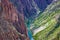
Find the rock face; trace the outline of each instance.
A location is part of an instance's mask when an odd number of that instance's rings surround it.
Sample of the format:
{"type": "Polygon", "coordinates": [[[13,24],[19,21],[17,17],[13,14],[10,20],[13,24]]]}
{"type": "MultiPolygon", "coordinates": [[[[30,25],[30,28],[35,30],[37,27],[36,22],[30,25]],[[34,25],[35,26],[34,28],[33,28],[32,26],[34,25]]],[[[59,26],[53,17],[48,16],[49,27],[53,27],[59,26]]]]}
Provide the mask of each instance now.
{"type": "Polygon", "coordinates": [[[15,5],[13,6],[17,6],[16,7],[19,12],[21,12],[23,11],[25,18],[26,16],[29,20],[30,18],[33,19],[38,13],[36,12],[43,11],[47,8],[46,7],[54,0],[10,0],[10,2],[11,2],[15,5]]]}
{"type": "MultiPolygon", "coordinates": [[[[28,38],[28,33],[30,34],[30,30],[29,28],[29,33],[27,30],[26,25],[29,26],[30,27],[31,20],[33,20],[37,17],[39,13],[44,11],[47,6],[53,1],[51,0],[0,0],[0,24],[1,22],[0,26],[1,30],[0,29],[1,33],[0,32],[1,37],[0,35],[1,40],[30,40],[29,36],[28,38]],[[25,20],[27,20],[26,24],[25,26],[25,20]],[[43,4],[43,2],[44,2],[44,3],[43,4]],[[4,24],[4,22],[5,22],[5,23],[4,24]],[[2,24],[3,24],[3,25],[2,26],[2,24]],[[5,26],[4,27],[4,25],[5,25],[5,26]],[[7,25],[7,26],[6,27],[6,25],[7,25]],[[5,30],[6,30],[6,31],[5,32],[5,30]],[[16,36],[17,36],[17,37],[16,38],[16,36]]],[[[30,38],[32,35],[30,36],[29,34],[30,38]]]]}
{"type": "Polygon", "coordinates": [[[1,7],[0,10],[0,30],[1,28],[0,33],[1,37],[0,35],[0,40],[29,40],[28,34],[27,33],[27,29],[24,22],[24,17],[22,12],[20,13],[17,11],[13,4],[8,1],[10,0],[1,0],[0,7],[1,7]],[[10,24],[11,22],[11,26],[10,24]],[[14,30],[14,28],[15,28],[15,29],[14,30]]]}
{"type": "Polygon", "coordinates": [[[46,8],[53,0],[35,0],[35,1],[37,5],[41,11],[44,11],[46,8]]]}
{"type": "Polygon", "coordinates": [[[19,36],[17,31],[12,24],[13,23],[9,23],[9,22],[5,20],[0,18],[0,40],[20,40],[19,36]]]}

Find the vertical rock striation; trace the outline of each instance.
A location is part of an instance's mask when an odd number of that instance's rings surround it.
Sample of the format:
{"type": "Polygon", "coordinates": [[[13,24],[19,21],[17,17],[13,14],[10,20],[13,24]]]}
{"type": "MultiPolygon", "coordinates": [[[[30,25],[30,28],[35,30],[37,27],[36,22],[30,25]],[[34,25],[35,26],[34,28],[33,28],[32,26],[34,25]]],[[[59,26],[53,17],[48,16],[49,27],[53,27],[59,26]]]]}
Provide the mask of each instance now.
{"type": "Polygon", "coordinates": [[[29,38],[27,33],[27,29],[24,22],[24,15],[23,15],[23,12],[20,13],[20,12],[19,13],[11,2],[9,2],[9,0],[1,0],[0,6],[1,8],[0,8],[0,14],[1,16],[0,16],[0,19],[1,21],[0,22],[2,23],[0,24],[1,30],[0,31],[1,31],[1,34],[0,34],[1,36],[0,36],[1,38],[0,38],[1,40],[29,40],[29,38]],[[4,21],[7,23],[4,23],[4,21]],[[12,25],[9,24],[11,23],[12,25]],[[18,37],[16,38],[16,36],[18,37]],[[15,31],[14,28],[15,28],[15,31]],[[6,26],[6,25],[8,25],[6,26]],[[5,21],[6,20],[6,21],[5,21]],[[7,22],[8,22],[8,23],[7,22]],[[17,31],[17,32],[16,32],[17,31]]]}

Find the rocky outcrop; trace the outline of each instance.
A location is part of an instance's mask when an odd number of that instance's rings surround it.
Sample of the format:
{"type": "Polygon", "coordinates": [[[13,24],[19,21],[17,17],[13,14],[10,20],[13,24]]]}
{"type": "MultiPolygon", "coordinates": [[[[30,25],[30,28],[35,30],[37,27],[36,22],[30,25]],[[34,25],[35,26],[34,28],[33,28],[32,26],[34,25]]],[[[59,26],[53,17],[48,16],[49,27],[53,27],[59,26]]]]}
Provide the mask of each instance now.
{"type": "Polygon", "coordinates": [[[0,39],[3,40],[29,40],[28,34],[27,33],[27,29],[24,22],[24,16],[22,12],[18,12],[14,6],[11,2],[8,1],[10,0],[1,0],[0,7],[1,7],[0,12],[0,27],[1,31],[0,29],[0,36],[1,34],[0,39]],[[10,26],[10,24],[11,24],[11,25],[10,26]]]}
{"type": "Polygon", "coordinates": [[[9,22],[5,20],[0,18],[0,40],[20,40],[19,36],[17,31],[12,24],[13,23],[9,23],[9,22]]]}

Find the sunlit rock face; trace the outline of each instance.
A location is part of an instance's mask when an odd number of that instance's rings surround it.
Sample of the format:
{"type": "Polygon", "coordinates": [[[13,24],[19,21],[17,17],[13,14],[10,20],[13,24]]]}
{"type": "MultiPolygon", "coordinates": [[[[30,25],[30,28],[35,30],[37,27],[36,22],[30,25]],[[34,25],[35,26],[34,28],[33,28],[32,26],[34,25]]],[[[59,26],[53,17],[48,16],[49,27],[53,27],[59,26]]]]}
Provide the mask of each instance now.
{"type": "Polygon", "coordinates": [[[13,23],[10,23],[2,18],[0,18],[0,40],[20,40],[20,36],[19,36],[17,31],[12,24],[13,23]]]}
{"type": "MultiPolygon", "coordinates": [[[[11,26],[12,28],[15,28],[17,32],[16,35],[18,35],[19,39],[14,39],[16,37],[14,36],[14,38],[13,37],[10,39],[9,40],[20,40],[21,39],[21,40],[29,40],[28,33],[27,33],[27,29],[25,23],[24,23],[24,16],[22,12],[19,13],[11,2],[9,2],[9,0],[1,0],[0,6],[1,6],[1,9],[0,10],[2,11],[0,13],[1,16],[0,16],[0,19],[3,19],[9,22],[8,23],[11,23],[12,24],[12,26],[11,25],[9,26],[8,24],[5,24],[8,25],[6,28],[6,29],[10,30],[12,33],[9,32],[10,34],[8,34],[13,36],[15,34],[13,33],[13,29],[8,29],[11,26]],[[7,27],[8,27],[8,28],[7,27]],[[11,30],[12,30],[12,31],[11,30]],[[12,34],[13,33],[13,34],[12,34]],[[19,35],[18,34],[19,34],[19,35]]],[[[5,27],[0,25],[0,27],[4,27],[0,29],[3,29],[5,27]]],[[[1,34],[1,37],[4,36],[5,34],[4,35],[1,34]]],[[[6,33],[4,30],[1,31],[6,33]]],[[[2,38],[4,40],[5,37],[2,38]]],[[[2,21],[2,24],[4,25],[2,21]]],[[[6,40],[8,40],[7,38],[6,40]]],[[[8,32],[7,32],[8,33],[8,32]]],[[[8,36],[7,36],[8,37],[8,36]]],[[[9,38],[10,38],[10,37],[9,38]]]]}

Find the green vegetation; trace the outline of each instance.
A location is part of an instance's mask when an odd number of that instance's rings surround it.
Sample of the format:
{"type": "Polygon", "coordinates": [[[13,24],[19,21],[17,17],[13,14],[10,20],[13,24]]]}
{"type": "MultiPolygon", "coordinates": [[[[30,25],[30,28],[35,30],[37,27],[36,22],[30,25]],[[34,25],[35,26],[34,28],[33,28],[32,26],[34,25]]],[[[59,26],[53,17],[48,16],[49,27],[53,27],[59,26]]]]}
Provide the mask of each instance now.
{"type": "MultiPolygon", "coordinates": [[[[60,5],[60,1],[57,1],[56,3],[53,3],[51,5],[48,6],[48,8],[42,14],[40,14],[40,16],[33,23],[35,27],[32,28],[33,29],[33,28],[39,28],[41,26],[45,25],[45,24],[48,24],[45,29],[37,33],[36,35],[33,35],[34,38],[34,40],[60,40],[60,23],[57,21],[58,19],[57,17],[60,16],[60,6],[59,5],[60,5]],[[49,9],[49,8],[52,8],[52,9],[49,9]],[[55,4],[53,5],[53,4],[55,4]],[[53,6],[55,6],[53,7],[53,6]],[[50,6],[50,7],[49,7],[50,6]]],[[[60,21],[60,20],[59,21],[60,21]]]]}

